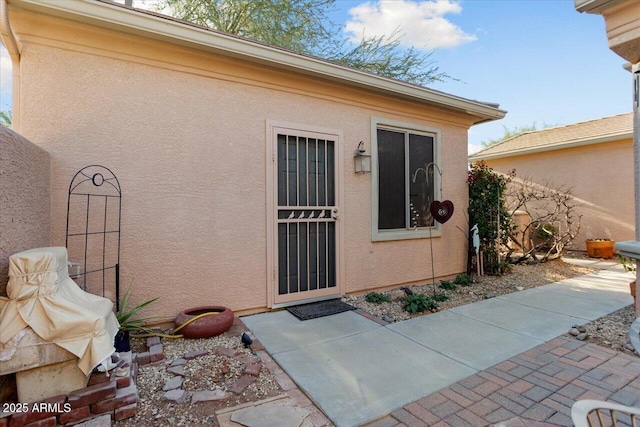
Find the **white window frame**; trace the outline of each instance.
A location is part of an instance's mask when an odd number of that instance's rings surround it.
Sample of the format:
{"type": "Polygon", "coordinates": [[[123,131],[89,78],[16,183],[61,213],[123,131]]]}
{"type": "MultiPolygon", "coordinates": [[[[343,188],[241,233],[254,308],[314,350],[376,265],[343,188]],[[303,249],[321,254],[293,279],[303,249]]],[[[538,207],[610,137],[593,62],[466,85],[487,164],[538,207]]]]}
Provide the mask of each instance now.
{"type": "MultiPolygon", "coordinates": [[[[441,237],[442,231],[439,223],[434,220],[434,226],[430,227],[383,230],[378,230],[379,201],[378,174],[378,148],[377,133],[378,129],[384,129],[392,131],[407,132],[434,137],[434,161],[440,168],[441,129],[397,121],[395,120],[377,117],[371,117],[371,198],[372,202],[371,207],[371,241],[384,241],[414,239],[421,239],[433,237],[441,237]]],[[[441,187],[441,178],[437,168],[434,169],[434,199],[438,200],[440,196],[439,191],[441,187]]]]}

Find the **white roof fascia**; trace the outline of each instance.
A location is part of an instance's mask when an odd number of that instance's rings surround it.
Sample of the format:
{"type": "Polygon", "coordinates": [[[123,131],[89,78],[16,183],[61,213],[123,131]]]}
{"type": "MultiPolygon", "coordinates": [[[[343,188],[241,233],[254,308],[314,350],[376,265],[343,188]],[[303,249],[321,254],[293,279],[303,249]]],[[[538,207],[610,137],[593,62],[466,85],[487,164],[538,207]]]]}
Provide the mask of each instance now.
{"type": "Polygon", "coordinates": [[[582,13],[601,14],[605,10],[622,2],[619,0],[574,0],[574,6],[577,11],[582,13]]]}
{"type": "Polygon", "coordinates": [[[602,143],[616,141],[624,139],[633,139],[633,132],[625,132],[612,135],[596,138],[567,141],[557,144],[512,150],[499,153],[483,155],[480,153],[468,156],[469,163],[482,160],[490,160],[518,156],[546,152],[569,148],[592,145],[602,143]]]}
{"type": "Polygon", "coordinates": [[[320,59],[302,55],[259,43],[154,15],[136,11],[120,5],[91,0],[6,0],[13,7],[29,10],[109,28],[116,27],[126,32],[208,51],[222,53],[226,55],[278,68],[297,71],[301,73],[356,86],[450,109],[478,117],[477,123],[501,119],[506,115],[506,111],[485,104],[426,88],[351,68],[338,65],[320,59]]]}

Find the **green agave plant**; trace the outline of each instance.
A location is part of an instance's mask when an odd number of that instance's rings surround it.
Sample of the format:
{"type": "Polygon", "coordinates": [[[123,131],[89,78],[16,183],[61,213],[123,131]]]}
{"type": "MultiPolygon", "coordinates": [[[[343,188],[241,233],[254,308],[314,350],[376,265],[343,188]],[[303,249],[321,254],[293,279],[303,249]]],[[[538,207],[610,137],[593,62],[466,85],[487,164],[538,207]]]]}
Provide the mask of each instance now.
{"type": "Polygon", "coordinates": [[[145,326],[148,321],[158,318],[157,316],[141,317],[143,318],[135,317],[140,311],[160,298],[158,297],[142,302],[129,310],[128,305],[131,295],[131,285],[129,287],[121,299],[119,308],[115,314],[120,326],[120,330],[147,333],[152,333],[151,329],[145,326]]]}

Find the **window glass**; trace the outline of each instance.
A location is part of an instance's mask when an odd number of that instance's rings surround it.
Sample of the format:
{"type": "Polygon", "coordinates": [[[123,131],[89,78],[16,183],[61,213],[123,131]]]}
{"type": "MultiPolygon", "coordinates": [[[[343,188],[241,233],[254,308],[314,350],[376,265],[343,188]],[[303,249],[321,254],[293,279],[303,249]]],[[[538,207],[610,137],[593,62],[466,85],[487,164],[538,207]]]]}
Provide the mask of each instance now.
{"type": "Polygon", "coordinates": [[[413,228],[433,227],[434,223],[429,210],[430,205],[434,198],[435,168],[432,163],[434,162],[434,139],[433,135],[427,135],[398,130],[377,129],[378,207],[378,230],[405,230],[413,228]]]}
{"type": "Polygon", "coordinates": [[[434,165],[427,166],[433,162],[433,137],[423,135],[409,134],[409,171],[411,175],[410,186],[410,222],[409,227],[427,227],[433,225],[433,220],[431,216],[429,208],[433,199],[434,165]]]}
{"type": "Polygon", "coordinates": [[[377,131],[378,141],[378,166],[379,170],[378,179],[379,202],[378,229],[383,230],[390,229],[405,228],[406,216],[406,208],[405,151],[405,137],[403,133],[380,129],[377,131]]]}

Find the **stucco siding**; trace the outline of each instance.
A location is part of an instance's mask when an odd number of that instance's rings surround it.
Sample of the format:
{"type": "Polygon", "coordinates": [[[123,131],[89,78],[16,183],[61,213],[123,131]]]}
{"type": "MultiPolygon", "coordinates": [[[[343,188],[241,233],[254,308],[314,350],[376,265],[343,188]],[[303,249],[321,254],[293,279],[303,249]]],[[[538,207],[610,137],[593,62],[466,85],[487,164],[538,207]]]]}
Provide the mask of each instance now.
{"type": "Polygon", "coordinates": [[[155,312],[170,319],[181,309],[202,304],[225,305],[243,313],[267,308],[266,277],[271,268],[267,266],[266,179],[267,120],[336,129],[344,134],[344,169],[340,172],[345,194],[339,220],[344,222],[346,293],[428,280],[431,276],[428,239],[371,243],[371,175],[355,175],[352,154],[361,140],[370,152],[372,115],[442,130],[443,197],[452,200],[457,208],[453,218],[443,226],[443,237],[433,239],[436,276],[450,276],[466,269],[466,236],[456,228],[466,229],[466,163],[467,131],[472,119],[463,115],[302,76],[130,36],[52,19],[47,28],[35,26],[24,11],[13,20],[14,29],[22,38],[21,78],[22,132],[52,154],[52,243],[64,245],[67,190],[74,172],[89,164],[103,164],[113,171],[122,185],[122,287],[134,282],[134,300],[160,295],[155,312]]]}
{"type": "Polygon", "coordinates": [[[582,223],[581,232],[572,245],[573,249],[586,250],[585,238],[611,238],[617,241],[634,239],[634,196],[632,139],[545,152],[536,154],[489,160],[485,162],[496,171],[506,172],[515,167],[517,177],[527,177],[539,184],[551,183],[555,186],[563,186],[571,189],[578,207],[576,211],[582,215],[582,223]]]}
{"type": "Polygon", "coordinates": [[[51,242],[50,232],[51,228],[50,179],[50,165],[49,154],[12,130],[0,125],[0,296],[6,296],[6,287],[8,280],[9,257],[18,252],[29,249],[49,246],[51,242]]]}

